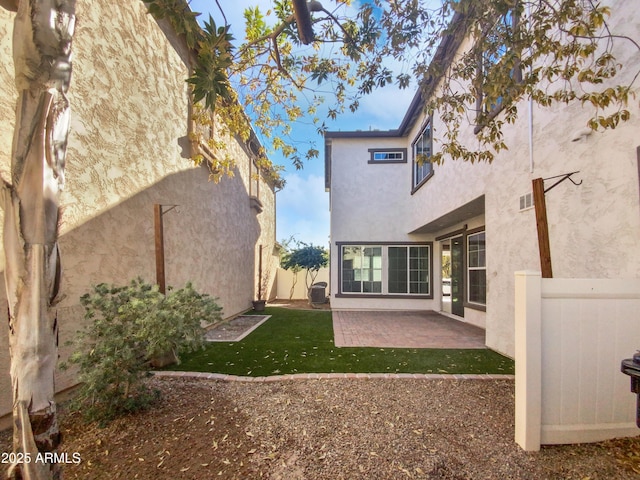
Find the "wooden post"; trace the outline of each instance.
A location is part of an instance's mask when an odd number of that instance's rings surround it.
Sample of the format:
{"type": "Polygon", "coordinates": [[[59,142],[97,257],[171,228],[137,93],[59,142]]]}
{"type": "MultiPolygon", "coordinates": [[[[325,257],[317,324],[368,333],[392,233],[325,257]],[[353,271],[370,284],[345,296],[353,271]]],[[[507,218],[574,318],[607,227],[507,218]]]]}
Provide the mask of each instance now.
{"type": "Polygon", "coordinates": [[[540,178],[532,180],[533,188],[533,195],[536,219],[538,238],[540,262],[541,266],[542,278],[553,278],[549,239],[549,235],[547,217],[544,184],[544,180],[540,178]]]}
{"type": "Polygon", "coordinates": [[[163,229],[162,210],[162,205],[158,204],[154,204],[154,211],[155,241],[156,276],[158,285],[161,293],[166,293],[165,274],[164,247],[163,229]]]}
{"type": "Polygon", "coordinates": [[[259,246],[258,274],[258,300],[262,300],[262,268],[263,270],[262,257],[263,246],[261,243],[259,246]]]}

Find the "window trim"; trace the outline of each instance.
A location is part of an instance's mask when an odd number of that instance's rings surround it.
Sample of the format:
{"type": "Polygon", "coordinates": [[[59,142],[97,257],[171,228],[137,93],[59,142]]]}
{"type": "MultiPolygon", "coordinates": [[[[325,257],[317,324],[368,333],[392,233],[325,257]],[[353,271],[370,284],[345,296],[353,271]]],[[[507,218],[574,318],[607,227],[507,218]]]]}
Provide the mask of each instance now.
{"type": "Polygon", "coordinates": [[[486,293],[485,296],[485,303],[471,302],[469,299],[470,292],[469,283],[469,272],[472,267],[469,266],[469,238],[480,233],[485,233],[485,263],[484,268],[474,268],[476,270],[485,270],[485,286],[487,278],[486,273],[487,269],[486,260],[486,230],[484,226],[467,231],[464,236],[464,246],[465,250],[464,255],[464,264],[465,276],[464,280],[465,284],[465,298],[462,305],[465,307],[483,311],[486,311],[486,293]]]}
{"type": "Polygon", "coordinates": [[[411,144],[412,156],[412,167],[411,169],[412,173],[411,186],[412,184],[411,195],[412,195],[426,183],[434,174],[433,164],[430,160],[431,167],[431,171],[426,175],[417,183],[416,182],[418,165],[416,159],[416,145],[429,127],[431,133],[430,135],[431,155],[428,157],[431,158],[433,154],[433,116],[430,115],[411,144]]]}
{"type": "MultiPolygon", "coordinates": [[[[352,281],[360,283],[360,292],[349,291],[344,293],[348,295],[353,294],[366,296],[367,297],[373,295],[381,295],[383,290],[384,264],[383,258],[384,254],[384,247],[378,243],[373,243],[368,245],[355,244],[351,245],[344,245],[340,248],[339,257],[340,260],[339,269],[341,280],[339,284],[340,292],[342,293],[343,286],[342,275],[344,268],[343,269],[344,255],[344,247],[358,247],[362,250],[380,248],[380,281],[379,279],[380,287],[380,292],[371,291],[367,292],[363,291],[363,284],[377,282],[377,280],[366,279],[354,280],[352,281]]],[[[371,270],[372,272],[377,269],[371,264],[366,270],[371,270]]],[[[365,270],[364,265],[359,268],[360,271],[365,270]]],[[[360,252],[362,259],[364,252],[360,252]]]]}
{"type": "Polygon", "coordinates": [[[336,297],[341,298],[374,298],[397,299],[434,299],[433,289],[433,242],[378,242],[366,241],[362,242],[354,241],[348,241],[346,242],[336,242],[336,246],[338,250],[338,285],[336,297]],[[409,247],[416,246],[424,246],[428,247],[428,253],[429,257],[428,261],[429,269],[428,281],[429,293],[425,294],[407,294],[388,293],[388,247],[403,246],[409,247]],[[378,246],[382,247],[382,293],[342,292],[342,278],[343,270],[342,266],[343,258],[343,246],[354,246],[369,247],[378,246]]]}
{"type": "MultiPolygon", "coordinates": [[[[476,120],[477,124],[474,128],[474,134],[478,134],[491,121],[503,111],[506,107],[508,102],[502,101],[490,110],[483,111],[484,90],[483,88],[484,84],[485,58],[483,52],[478,52],[476,81],[478,85],[478,95],[476,99],[476,120]]],[[[511,23],[510,27],[514,32],[520,23],[520,15],[516,8],[514,7],[507,12],[511,14],[511,23]]],[[[522,70],[518,61],[513,70],[513,77],[517,83],[522,83],[522,70]]],[[[488,29],[483,36],[487,36],[491,29],[488,29]]],[[[511,48],[507,45],[505,45],[507,51],[511,48]]]]}
{"type": "Polygon", "coordinates": [[[370,159],[368,160],[368,164],[386,164],[403,163],[407,163],[407,148],[372,148],[367,150],[370,154],[370,159]],[[375,153],[402,153],[402,159],[384,160],[375,160],[375,153]]]}

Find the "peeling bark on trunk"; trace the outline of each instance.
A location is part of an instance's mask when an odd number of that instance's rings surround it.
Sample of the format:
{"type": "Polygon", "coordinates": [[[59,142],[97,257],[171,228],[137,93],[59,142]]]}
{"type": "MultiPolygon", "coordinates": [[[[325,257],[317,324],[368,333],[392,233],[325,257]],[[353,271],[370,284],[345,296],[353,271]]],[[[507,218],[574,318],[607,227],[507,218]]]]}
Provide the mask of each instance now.
{"type": "MultiPolygon", "coordinates": [[[[75,22],[75,0],[20,0],[17,4],[13,42],[18,97],[11,165],[11,183],[3,182],[1,195],[5,216],[3,235],[6,264],[5,274],[9,311],[9,335],[13,400],[14,450],[25,462],[11,465],[8,472],[10,478],[33,480],[61,478],[59,466],[53,463],[44,463],[39,453],[55,451],[60,443],[60,435],[56,415],[54,375],[58,354],[58,325],[54,307],[59,293],[61,266],[57,242],[59,218],[59,196],[64,184],[64,170],[69,121],[69,104],[66,96],[71,76],[71,43],[75,22]]],[[[14,2],[2,1],[5,7],[14,2]]]]}

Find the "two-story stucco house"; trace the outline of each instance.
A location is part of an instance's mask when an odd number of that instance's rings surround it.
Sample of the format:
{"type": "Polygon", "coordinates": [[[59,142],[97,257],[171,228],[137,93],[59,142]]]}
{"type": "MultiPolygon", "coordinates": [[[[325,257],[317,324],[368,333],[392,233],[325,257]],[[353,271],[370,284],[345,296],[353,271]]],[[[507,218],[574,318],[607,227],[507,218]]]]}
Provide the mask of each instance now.
{"type": "MultiPolygon", "coordinates": [[[[510,149],[499,152],[491,164],[446,160],[441,164],[419,163],[417,158],[439,151],[444,124],[436,112],[432,117],[424,113],[425,98],[442,86],[436,81],[416,94],[399,128],[388,131],[331,131],[325,135],[326,186],[330,193],[331,225],[331,303],[333,309],[432,310],[486,329],[486,346],[514,357],[514,271],[540,270],[535,212],[531,200],[532,180],[577,172],[571,177],[578,185],[565,181],[546,193],[546,202],[554,276],[568,278],[638,278],[640,274],[640,211],[639,180],[640,112],[637,101],[630,103],[631,120],[610,131],[592,132],[585,128],[592,111],[576,103],[543,108],[525,101],[518,106],[521,113],[515,125],[504,126],[505,141],[510,149]]],[[[640,39],[640,13],[630,2],[610,1],[612,14],[608,21],[614,32],[640,39]]],[[[615,55],[624,67],[615,81],[630,82],[640,63],[640,51],[630,42],[615,42],[615,55]]],[[[469,38],[452,30],[437,54],[440,62],[468,48],[469,38]]],[[[460,132],[467,145],[473,142],[475,126],[471,122],[460,132]]],[[[547,188],[555,181],[547,180],[547,188]]]]}
{"type": "MultiPolygon", "coordinates": [[[[100,0],[77,3],[77,25],[73,48],[74,71],[69,96],[72,112],[67,158],[66,185],[62,200],[64,210],[59,241],[62,259],[64,300],[57,306],[60,329],[60,355],[63,360],[70,354],[65,344],[83,324],[84,311],[78,298],[100,282],[125,284],[138,276],[153,284],[156,280],[156,259],[157,205],[161,205],[164,267],[167,286],[181,287],[190,280],[196,289],[218,298],[226,317],[249,310],[258,293],[258,269],[262,265],[264,295],[268,295],[277,267],[275,232],[275,190],[256,166],[259,145],[255,137],[247,141],[227,136],[219,139],[226,145],[215,154],[205,151],[206,160],[214,164],[216,155],[230,156],[235,162],[234,177],[212,182],[207,165],[197,166],[190,160],[196,146],[191,144],[193,125],[187,80],[190,73],[190,54],[183,39],[174,32],[167,21],[156,22],[141,0],[118,3],[100,0]]],[[[4,178],[8,180],[16,103],[12,54],[13,14],[0,8],[0,137],[0,169],[4,178]]],[[[0,333],[0,415],[11,412],[8,341],[6,327],[0,333]]],[[[59,391],[75,384],[72,372],[60,373],[55,386],[59,391]]],[[[0,288],[0,310],[7,312],[4,283],[0,288]]],[[[0,254],[0,269],[4,269],[4,254],[0,254]]]]}

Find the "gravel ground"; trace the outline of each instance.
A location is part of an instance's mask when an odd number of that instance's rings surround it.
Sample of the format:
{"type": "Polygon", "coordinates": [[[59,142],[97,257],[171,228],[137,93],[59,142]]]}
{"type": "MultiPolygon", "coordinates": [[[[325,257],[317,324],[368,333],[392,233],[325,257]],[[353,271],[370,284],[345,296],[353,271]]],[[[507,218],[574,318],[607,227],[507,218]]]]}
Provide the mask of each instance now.
{"type": "MultiPolygon", "coordinates": [[[[523,452],[514,442],[514,385],[512,380],[447,380],[369,379],[301,380],[264,383],[250,383],[172,378],[154,378],[149,382],[163,393],[162,403],[152,410],[113,422],[106,428],[82,425],[77,415],[62,414],[61,418],[64,452],[80,454],[81,463],[65,465],[65,478],[100,479],[280,479],[284,480],[315,479],[519,479],[625,479],[640,478],[640,439],[617,440],[598,444],[548,447],[534,453],[523,452]]],[[[9,434],[5,432],[1,440],[3,451],[9,449],[9,434]]]]}

